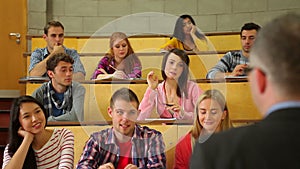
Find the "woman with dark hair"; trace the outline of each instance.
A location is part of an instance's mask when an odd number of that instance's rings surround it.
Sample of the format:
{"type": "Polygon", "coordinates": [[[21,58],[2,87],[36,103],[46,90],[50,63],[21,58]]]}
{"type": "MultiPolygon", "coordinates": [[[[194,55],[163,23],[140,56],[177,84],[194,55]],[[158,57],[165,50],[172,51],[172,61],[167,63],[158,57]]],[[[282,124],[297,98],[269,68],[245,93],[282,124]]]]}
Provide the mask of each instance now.
{"type": "Polygon", "coordinates": [[[207,90],[200,96],[198,100],[195,108],[194,121],[192,128],[189,133],[188,133],[182,138],[181,138],[176,146],[175,153],[175,164],[174,168],[179,169],[188,169],[189,167],[190,155],[191,157],[193,147],[196,141],[205,141],[212,133],[226,130],[232,127],[230,120],[225,98],[221,92],[217,90],[207,90]]]}
{"type": "Polygon", "coordinates": [[[171,49],[176,48],[187,51],[192,51],[196,52],[201,51],[208,50],[207,40],[204,34],[199,31],[196,26],[194,19],[189,15],[181,15],[177,20],[175,26],[173,34],[171,38],[167,43],[160,47],[162,50],[166,50],[170,51],[171,49]]]}
{"type": "Polygon", "coordinates": [[[115,32],[111,35],[110,40],[110,50],[100,61],[91,79],[104,78],[108,76],[122,79],[133,78],[140,78],[141,76],[141,70],[142,68],[141,63],[139,59],[134,52],[129,41],[125,33],[119,32],[115,32]]]}
{"type": "Polygon", "coordinates": [[[141,112],[137,120],[143,120],[146,118],[150,117],[151,113],[156,105],[156,111],[161,118],[193,119],[193,115],[194,107],[196,103],[197,99],[202,92],[199,88],[197,84],[189,80],[189,58],[187,54],[182,50],[177,49],[173,49],[165,55],[162,62],[162,66],[161,70],[162,76],[164,80],[162,83],[158,83],[158,78],[153,71],[149,72],[147,76],[148,87],[140,104],[139,109],[141,112]]]}
{"type": "Polygon", "coordinates": [[[3,169],[28,169],[49,168],[53,169],[62,168],[66,168],[70,169],[73,168],[74,149],[73,151],[74,143],[74,136],[72,132],[66,129],[45,129],[47,122],[47,114],[43,105],[34,98],[30,96],[21,96],[13,101],[10,116],[10,127],[9,131],[10,135],[9,143],[4,150],[3,169]]]}

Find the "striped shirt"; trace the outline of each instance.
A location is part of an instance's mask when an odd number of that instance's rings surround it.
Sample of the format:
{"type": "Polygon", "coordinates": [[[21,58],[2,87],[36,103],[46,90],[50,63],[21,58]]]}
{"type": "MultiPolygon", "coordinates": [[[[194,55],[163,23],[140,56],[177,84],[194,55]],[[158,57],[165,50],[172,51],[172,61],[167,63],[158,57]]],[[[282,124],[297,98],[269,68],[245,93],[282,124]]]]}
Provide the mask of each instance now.
{"type": "MultiPolygon", "coordinates": [[[[149,128],[145,126],[142,127],[136,124],[133,137],[131,139],[132,146],[131,153],[132,164],[136,165],[139,168],[166,168],[166,157],[164,152],[165,150],[165,146],[163,141],[162,134],[158,131],[149,128]]],[[[120,153],[120,149],[118,145],[115,137],[113,128],[109,128],[92,134],[88,141],[87,141],[83,152],[77,166],[77,169],[88,169],[97,168],[101,165],[110,162],[117,168],[121,154],[120,153]]]]}
{"type": "Polygon", "coordinates": [[[225,73],[228,72],[232,72],[237,65],[244,64],[248,64],[249,60],[243,55],[241,50],[239,51],[231,51],[226,53],[214,67],[209,70],[206,76],[206,78],[211,79],[215,78],[215,76],[217,72],[221,72],[225,73]]]}
{"type": "MultiPolygon", "coordinates": [[[[38,150],[34,150],[38,169],[46,169],[44,168],[51,169],[73,169],[74,149],[74,137],[73,133],[69,130],[63,128],[61,129],[54,129],[54,131],[51,137],[48,141],[42,148],[38,150]]],[[[7,165],[11,158],[8,153],[8,145],[7,145],[4,152],[3,166],[1,167],[3,168],[7,165]]]]}

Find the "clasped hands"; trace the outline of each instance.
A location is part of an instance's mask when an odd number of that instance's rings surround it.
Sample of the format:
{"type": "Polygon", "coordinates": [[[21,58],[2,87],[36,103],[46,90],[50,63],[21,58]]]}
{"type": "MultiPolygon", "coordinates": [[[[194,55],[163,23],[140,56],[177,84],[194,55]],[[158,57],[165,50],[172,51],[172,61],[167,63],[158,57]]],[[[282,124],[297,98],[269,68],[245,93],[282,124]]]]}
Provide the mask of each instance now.
{"type": "MultiPolygon", "coordinates": [[[[98,167],[100,168],[97,169],[115,169],[114,165],[110,162],[105,164],[104,164],[98,167]]],[[[127,166],[123,169],[138,169],[138,167],[137,166],[132,164],[130,164],[126,165],[127,166]]]]}
{"type": "Polygon", "coordinates": [[[233,76],[239,76],[244,75],[244,69],[248,67],[248,65],[246,64],[239,64],[241,65],[237,65],[234,69],[231,74],[233,76]]]}
{"type": "Polygon", "coordinates": [[[183,117],[184,113],[184,112],[181,106],[177,104],[173,104],[172,106],[172,104],[168,104],[166,108],[166,110],[168,110],[172,116],[173,117],[177,119],[181,119],[183,117]]]}

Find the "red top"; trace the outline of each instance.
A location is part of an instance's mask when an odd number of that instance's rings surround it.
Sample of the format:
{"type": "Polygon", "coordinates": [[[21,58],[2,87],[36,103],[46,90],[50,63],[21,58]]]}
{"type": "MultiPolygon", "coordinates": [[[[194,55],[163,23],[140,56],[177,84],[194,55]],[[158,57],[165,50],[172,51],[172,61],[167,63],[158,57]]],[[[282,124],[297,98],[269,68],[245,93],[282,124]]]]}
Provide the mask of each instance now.
{"type": "Polygon", "coordinates": [[[191,138],[191,134],[190,132],[180,139],[176,146],[175,151],[175,164],[174,168],[177,169],[189,169],[189,165],[190,159],[192,152],[191,138]]]}
{"type": "Polygon", "coordinates": [[[131,141],[127,141],[129,142],[119,143],[117,144],[119,144],[120,152],[120,158],[118,164],[117,169],[124,169],[128,164],[132,164],[131,154],[131,150],[132,146],[131,141]]]}

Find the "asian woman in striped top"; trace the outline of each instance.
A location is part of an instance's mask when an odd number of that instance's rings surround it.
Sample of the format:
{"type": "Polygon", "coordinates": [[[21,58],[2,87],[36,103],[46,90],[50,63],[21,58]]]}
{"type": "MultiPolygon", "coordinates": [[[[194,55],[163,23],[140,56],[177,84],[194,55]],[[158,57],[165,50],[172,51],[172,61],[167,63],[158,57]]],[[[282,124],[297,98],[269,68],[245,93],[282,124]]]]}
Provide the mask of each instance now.
{"type": "Polygon", "coordinates": [[[14,100],[10,114],[10,128],[9,132],[10,136],[9,143],[5,148],[2,169],[11,169],[9,168],[17,169],[22,168],[35,169],[44,168],[55,169],[60,168],[69,169],[73,169],[74,147],[74,135],[70,130],[64,129],[45,129],[47,122],[47,114],[44,108],[44,106],[31,96],[22,96],[14,100]]]}

